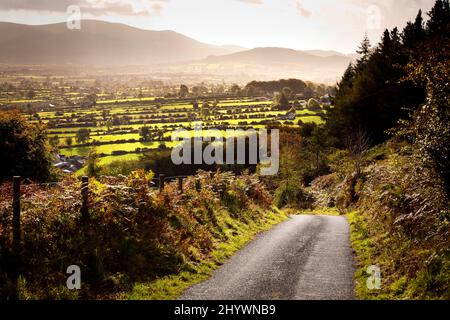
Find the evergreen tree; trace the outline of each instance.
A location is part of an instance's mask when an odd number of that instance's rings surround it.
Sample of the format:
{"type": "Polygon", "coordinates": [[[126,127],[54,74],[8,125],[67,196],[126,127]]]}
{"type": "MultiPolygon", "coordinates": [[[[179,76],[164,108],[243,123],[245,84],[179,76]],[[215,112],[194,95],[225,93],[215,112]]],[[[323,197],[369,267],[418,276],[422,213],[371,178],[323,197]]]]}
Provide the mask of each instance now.
{"type": "Polygon", "coordinates": [[[427,31],[430,36],[442,36],[447,37],[450,33],[450,4],[449,0],[437,0],[435,4],[431,10],[428,14],[430,18],[427,23],[427,31]]]}
{"type": "Polygon", "coordinates": [[[358,60],[357,63],[357,67],[364,65],[368,60],[370,55],[371,49],[371,44],[369,39],[367,33],[366,33],[362,42],[361,43],[360,47],[358,48],[356,52],[361,56],[358,60]]]}
{"type": "Polygon", "coordinates": [[[408,22],[406,27],[404,29],[402,35],[402,41],[406,48],[411,49],[415,49],[418,43],[422,42],[425,37],[425,32],[423,19],[421,9],[416,17],[415,22],[408,22]]]}
{"type": "Polygon", "coordinates": [[[29,123],[23,115],[17,111],[0,111],[0,153],[1,157],[0,164],[0,181],[9,180],[16,175],[39,181],[45,181],[50,177],[51,171],[51,148],[48,141],[45,125],[29,123]]]}

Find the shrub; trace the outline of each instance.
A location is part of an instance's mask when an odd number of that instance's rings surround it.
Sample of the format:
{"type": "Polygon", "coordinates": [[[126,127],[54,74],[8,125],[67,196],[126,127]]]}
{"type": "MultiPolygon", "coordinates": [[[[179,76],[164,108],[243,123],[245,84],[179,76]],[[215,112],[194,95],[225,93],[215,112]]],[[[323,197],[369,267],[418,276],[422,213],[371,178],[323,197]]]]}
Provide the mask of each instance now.
{"type": "Polygon", "coordinates": [[[44,181],[50,177],[51,171],[51,148],[49,145],[46,134],[46,128],[41,124],[31,124],[17,111],[0,111],[0,154],[2,158],[0,169],[0,181],[6,180],[10,180],[12,176],[19,175],[25,178],[30,178],[35,180],[44,181]]]}
{"type": "Polygon", "coordinates": [[[311,194],[307,192],[301,187],[297,185],[285,181],[276,189],[274,197],[274,203],[278,208],[282,208],[288,206],[297,208],[302,209],[308,209],[312,207],[314,200],[311,194]]]}
{"type": "Polygon", "coordinates": [[[307,108],[314,111],[315,110],[321,110],[321,104],[315,99],[311,98],[308,102],[307,104],[307,108]]]}
{"type": "MultiPolygon", "coordinates": [[[[255,176],[245,175],[237,178],[229,173],[216,173],[212,178],[209,173],[201,172],[196,176],[185,179],[184,194],[179,194],[175,183],[168,183],[163,194],[152,188],[153,173],[138,169],[127,176],[105,177],[90,180],[89,195],[89,218],[83,219],[80,214],[80,182],[68,176],[56,187],[42,187],[35,185],[23,185],[23,197],[21,222],[23,234],[21,257],[21,297],[39,299],[64,298],[83,298],[104,297],[129,288],[137,281],[150,281],[162,276],[179,272],[198,259],[209,256],[218,241],[227,239],[227,221],[238,220],[244,223],[256,222],[263,219],[262,208],[267,208],[272,199],[262,183],[255,176]],[[83,286],[78,296],[71,296],[65,288],[66,268],[75,264],[81,267],[83,286]],[[202,188],[195,188],[198,180],[202,188]]],[[[10,235],[11,221],[11,183],[0,185],[0,299],[10,295],[8,284],[15,264],[11,255],[11,239],[10,235]]]]}

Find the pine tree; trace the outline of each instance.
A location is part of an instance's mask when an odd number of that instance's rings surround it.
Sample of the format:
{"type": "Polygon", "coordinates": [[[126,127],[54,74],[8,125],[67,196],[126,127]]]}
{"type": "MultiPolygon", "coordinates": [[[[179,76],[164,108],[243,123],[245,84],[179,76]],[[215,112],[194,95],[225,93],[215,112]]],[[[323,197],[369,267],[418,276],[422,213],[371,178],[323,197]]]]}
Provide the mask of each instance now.
{"type": "Polygon", "coordinates": [[[425,37],[425,32],[423,19],[422,14],[422,10],[419,10],[419,11],[414,23],[414,30],[415,38],[417,42],[423,41],[425,37]]]}
{"type": "Polygon", "coordinates": [[[427,24],[427,31],[429,35],[434,36],[441,36],[448,37],[450,33],[450,4],[449,0],[437,0],[434,6],[428,14],[430,18],[427,24]]]}
{"type": "Polygon", "coordinates": [[[423,19],[421,9],[416,17],[415,22],[408,22],[406,27],[404,29],[401,37],[404,44],[406,48],[411,49],[416,49],[417,45],[425,39],[425,32],[423,19]]]}
{"type": "Polygon", "coordinates": [[[342,87],[346,85],[350,85],[355,73],[355,71],[354,67],[352,63],[350,63],[345,72],[339,84],[337,85],[340,87],[342,87]]]}
{"type": "Polygon", "coordinates": [[[357,66],[361,66],[365,64],[369,58],[371,50],[371,44],[369,39],[367,33],[366,33],[362,42],[360,46],[356,52],[360,55],[361,55],[361,57],[357,62],[357,66]]]}

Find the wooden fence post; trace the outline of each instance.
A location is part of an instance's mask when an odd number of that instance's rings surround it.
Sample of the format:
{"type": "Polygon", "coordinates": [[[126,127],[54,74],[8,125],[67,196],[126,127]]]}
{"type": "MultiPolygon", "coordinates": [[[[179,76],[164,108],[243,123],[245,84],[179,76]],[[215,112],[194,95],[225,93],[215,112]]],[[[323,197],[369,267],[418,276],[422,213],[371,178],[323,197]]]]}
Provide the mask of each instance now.
{"type": "Polygon", "coordinates": [[[165,180],[165,176],[164,174],[160,174],[159,177],[159,191],[161,194],[164,190],[165,180]]]}
{"type": "Polygon", "coordinates": [[[178,177],[178,190],[180,194],[183,194],[183,179],[182,177],[178,177]]]}
{"type": "Polygon", "coordinates": [[[89,189],[88,185],[89,179],[87,176],[83,176],[82,178],[81,191],[82,201],[81,214],[84,219],[87,219],[89,216],[88,201],[89,189]]]}
{"type": "Polygon", "coordinates": [[[20,250],[21,233],[20,218],[21,212],[20,204],[21,190],[20,192],[21,176],[14,176],[13,181],[13,247],[15,254],[20,250]]]}
{"type": "Polygon", "coordinates": [[[13,260],[12,280],[13,284],[12,285],[11,297],[14,301],[19,299],[19,292],[18,283],[20,271],[21,235],[21,225],[20,221],[21,209],[20,201],[21,193],[20,187],[21,183],[21,176],[13,176],[13,219],[12,223],[13,231],[13,243],[12,241],[13,256],[14,262],[13,260]]]}

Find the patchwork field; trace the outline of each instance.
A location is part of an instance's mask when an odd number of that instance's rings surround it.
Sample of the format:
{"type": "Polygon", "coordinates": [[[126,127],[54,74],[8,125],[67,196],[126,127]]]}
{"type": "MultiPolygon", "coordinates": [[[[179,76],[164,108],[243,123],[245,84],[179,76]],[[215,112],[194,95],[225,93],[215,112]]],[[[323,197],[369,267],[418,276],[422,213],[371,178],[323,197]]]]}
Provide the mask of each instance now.
{"type": "Polygon", "coordinates": [[[0,84],[0,108],[20,109],[30,122],[46,124],[49,142],[60,155],[72,157],[77,156],[86,157],[93,148],[100,157],[100,163],[109,163],[115,160],[136,159],[139,155],[154,149],[171,148],[177,143],[172,142],[172,133],[178,129],[185,129],[184,136],[192,137],[195,124],[201,124],[205,135],[209,135],[208,129],[218,129],[224,134],[227,129],[258,129],[273,125],[300,126],[309,123],[322,123],[326,110],[318,101],[325,91],[320,92],[320,87],[312,85],[308,97],[304,100],[291,93],[283,108],[275,102],[276,90],[261,93],[261,96],[245,96],[243,87],[237,94],[232,93],[233,86],[203,85],[192,87],[190,92],[184,97],[180,96],[179,85],[168,85],[163,82],[148,82],[132,77],[109,77],[105,79],[81,76],[65,77],[37,75],[31,76],[16,74],[4,78],[5,82],[0,84]],[[313,106],[309,104],[311,96],[317,99],[313,106]]]}
{"type": "Polygon", "coordinates": [[[280,110],[272,105],[272,101],[246,98],[240,99],[228,99],[211,102],[201,100],[195,108],[193,103],[168,102],[162,103],[156,103],[156,97],[145,99],[134,99],[108,100],[98,101],[95,105],[87,107],[63,107],[57,108],[53,111],[41,111],[29,116],[29,121],[46,123],[49,130],[49,139],[58,146],[61,154],[67,156],[86,156],[93,147],[102,158],[100,163],[108,163],[115,160],[136,158],[138,154],[151,149],[166,148],[171,148],[177,143],[171,141],[172,133],[179,128],[187,131],[182,136],[193,136],[195,124],[201,124],[205,130],[204,135],[211,135],[210,129],[219,129],[225,134],[225,129],[248,128],[262,128],[270,124],[277,123],[291,126],[295,126],[307,123],[322,123],[323,110],[312,110],[302,107],[296,108],[294,117],[292,111],[280,110]],[[84,138],[79,132],[84,130],[84,138]]]}

